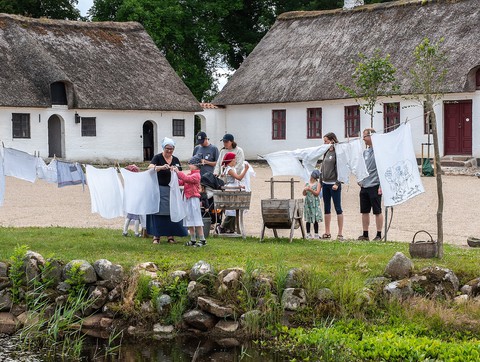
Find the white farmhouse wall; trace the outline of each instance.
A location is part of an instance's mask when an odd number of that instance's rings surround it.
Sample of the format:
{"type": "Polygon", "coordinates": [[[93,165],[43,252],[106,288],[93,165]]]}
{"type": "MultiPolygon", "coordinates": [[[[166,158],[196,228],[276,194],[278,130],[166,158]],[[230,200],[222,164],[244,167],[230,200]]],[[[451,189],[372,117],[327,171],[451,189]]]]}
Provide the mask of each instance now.
{"type": "Polygon", "coordinates": [[[201,130],[206,133],[211,143],[220,148],[222,148],[223,144],[220,140],[227,131],[226,124],[226,117],[225,119],[226,109],[224,108],[205,108],[203,112],[196,113],[196,115],[200,117],[201,121],[201,130]]]}
{"type": "Polygon", "coordinates": [[[63,124],[62,128],[64,135],[64,159],[70,161],[109,162],[143,162],[143,125],[145,121],[150,121],[154,124],[155,134],[155,153],[161,152],[161,141],[166,136],[174,139],[176,143],[175,155],[181,160],[186,160],[190,157],[194,144],[194,112],[164,112],[130,111],[82,110],[76,110],[81,117],[96,117],[96,137],[81,137],[81,123],[75,123],[75,111],[64,107],[56,107],[47,109],[29,108],[16,109],[10,108],[3,108],[0,112],[0,137],[5,147],[9,147],[24,151],[32,154],[36,153],[45,158],[48,157],[48,120],[51,115],[58,115],[63,124]],[[12,113],[30,113],[31,139],[12,138],[12,113]],[[172,119],[185,119],[185,137],[172,137],[172,119]]]}
{"type": "MultiPolygon", "coordinates": [[[[212,123],[220,130],[224,116],[225,132],[234,134],[236,141],[244,150],[247,159],[257,159],[259,155],[282,150],[290,150],[315,146],[323,143],[323,138],[313,139],[307,139],[306,109],[322,107],[322,136],[329,132],[334,132],[341,142],[345,140],[344,117],[344,107],[358,104],[353,99],[345,100],[276,104],[232,105],[222,109],[211,109],[204,113],[207,128],[212,123]],[[286,109],[286,140],[272,140],[272,111],[280,109],[286,109]]],[[[416,155],[419,159],[422,154],[422,143],[428,143],[428,135],[424,133],[424,125],[423,106],[416,101],[397,96],[389,98],[381,98],[374,111],[374,128],[379,132],[383,132],[383,102],[400,102],[400,116],[402,122],[407,120],[411,122],[413,143],[416,155]]],[[[450,101],[461,100],[473,100],[472,119],[473,125],[472,156],[480,159],[480,91],[472,93],[447,94],[444,99],[450,101]]],[[[443,101],[439,101],[434,106],[437,119],[440,155],[444,155],[443,101]]],[[[362,112],[361,117],[361,131],[370,126],[370,115],[362,112]]],[[[431,156],[433,156],[433,144],[430,149],[431,156]]],[[[425,155],[428,149],[424,147],[425,155]]]]}

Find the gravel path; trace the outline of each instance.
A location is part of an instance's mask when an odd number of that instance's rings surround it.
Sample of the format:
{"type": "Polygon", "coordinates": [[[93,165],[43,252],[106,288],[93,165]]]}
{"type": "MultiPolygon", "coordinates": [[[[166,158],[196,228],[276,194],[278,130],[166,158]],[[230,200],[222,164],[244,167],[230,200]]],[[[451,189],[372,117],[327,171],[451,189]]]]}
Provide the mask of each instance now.
{"type": "MultiPolygon", "coordinates": [[[[0,226],[12,226],[16,227],[37,226],[45,227],[54,226],[91,228],[95,227],[116,229],[120,236],[124,218],[104,219],[97,214],[91,214],[88,186],[83,192],[81,186],[70,186],[61,188],[38,179],[34,184],[7,176],[4,205],[0,207],[0,226]]],[[[464,175],[447,174],[443,176],[443,189],[445,204],[443,217],[445,242],[458,245],[466,245],[467,236],[480,236],[479,223],[475,216],[480,210],[480,179],[473,176],[475,169],[459,171],[446,170],[455,173],[463,172],[464,175]]],[[[426,192],[402,205],[394,207],[392,220],[387,239],[407,242],[411,242],[415,231],[426,230],[436,238],[436,216],[437,202],[435,177],[422,178],[426,192]]],[[[257,176],[252,179],[252,197],[251,208],[245,216],[246,233],[250,236],[260,236],[262,221],[260,200],[270,198],[270,182],[271,172],[269,166],[257,163],[254,167],[257,176]]],[[[349,186],[345,184],[342,196],[342,205],[345,217],[344,237],[348,239],[356,239],[361,233],[361,218],[358,197],[359,188],[352,178],[349,186]]],[[[275,198],[290,198],[290,184],[275,184],[275,198]]],[[[301,192],[303,182],[295,183],[295,198],[302,198],[301,192]]],[[[332,216],[332,235],[336,237],[336,216],[332,216]]],[[[279,235],[287,237],[290,230],[279,230],[279,235]]],[[[266,237],[273,237],[273,231],[267,228],[266,237]]],[[[293,235],[297,238],[302,236],[298,228],[293,235]]],[[[374,235],[373,217],[369,234],[374,235]]],[[[279,180],[289,180],[289,177],[275,177],[279,180]]],[[[426,234],[418,236],[420,240],[425,240],[426,234]]],[[[323,233],[323,224],[321,224],[319,233],[323,233]]]]}

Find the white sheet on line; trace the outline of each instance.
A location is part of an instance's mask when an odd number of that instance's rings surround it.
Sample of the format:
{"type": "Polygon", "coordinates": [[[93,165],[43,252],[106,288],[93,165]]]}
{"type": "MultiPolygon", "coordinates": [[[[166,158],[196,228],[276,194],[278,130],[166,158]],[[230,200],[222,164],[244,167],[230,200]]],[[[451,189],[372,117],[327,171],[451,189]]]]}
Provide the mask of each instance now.
{"type": "MultiPolygon", "coordinates": [[[[123,168],[120,171],[124,181],[124,212],[139,215],[154,214],[159,212],[160,194],[156,172],[153,168],[142,172],[132,172],[123,168]]],[[[143,222],[141,226],[145,226],[143,222]]]]}
{"type": "Polygon", "coordinates": [[[424,192],[424,188],[422,184],[413,147],[410,122],[402,125],[394,131],[384,134],[372,134],[372,142],[375,152],[375,159],[381,184],[384,201],[384,206],[392,206],[400,204],[424,192]]]}
{"type": "Polygon", "coordinates": [[[57,170],[57,160],[55,159],[51,160],[49,164],[47,165],[44,160],[40,157],[38,157],[37,160],[37,164],[36,169],[38,178],[43,180],[49,183],[58,183],[57,170]]]}
{"type": "Polygon", "coordinates": [[[123,203],[123,189],[116,171],[113,167],[105,169],[99,169],[87,164],[86,171],[87,184],[90,192],[91,202],[91,209],[92,213],[98,213],[104,218],[109,219],[124,216],[123,203]]]}
{"type": "Polygon", "coordinates": [[[4,173],[6,176],[10,176],[18,178],[27,181],[34,183],[36,179],[36,173],[37,157],[36,157],[25,152],[10,148],[4,148],[4,173]]]}

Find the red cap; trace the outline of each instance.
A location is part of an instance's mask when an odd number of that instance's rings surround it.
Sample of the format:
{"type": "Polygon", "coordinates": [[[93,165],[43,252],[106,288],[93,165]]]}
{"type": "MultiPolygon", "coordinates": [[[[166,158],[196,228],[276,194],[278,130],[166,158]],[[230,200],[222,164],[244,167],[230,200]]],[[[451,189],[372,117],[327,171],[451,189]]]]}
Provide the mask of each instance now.
{"type": "Polygon", "coordinates": [[[236,156],[235,153],[231,152],[229,152],[225,154],[223,159],[222,164],[226,165],[227,164],[234,159],[235,159],[236,156]]]}

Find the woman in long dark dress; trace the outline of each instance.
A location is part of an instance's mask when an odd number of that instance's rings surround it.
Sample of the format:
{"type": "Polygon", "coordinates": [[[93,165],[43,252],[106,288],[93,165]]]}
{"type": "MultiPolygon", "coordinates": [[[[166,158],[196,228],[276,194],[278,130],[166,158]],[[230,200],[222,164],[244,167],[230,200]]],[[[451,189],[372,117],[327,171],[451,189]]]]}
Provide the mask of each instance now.
{"type": "Polygon", "coordinates": [[[181,170],[180,160],[173,155],[175,147],[175,142],[171,139],[166,137],[162,142],[163,151],[153,157],[148,168],[154,168],[157,172],[157,177],[160,190],[160,209],[158,213],[147,215],[147,233],[153,236],[153,243],[158,245],[161,236],[167,236],[168,243],[175,243],[174,236],[187,236],[187,230],[183,225],[183,221],[176,222],[172,222],[170,218],[170,207],[169,203],[170,191],[169,185],[171,178],[170,166],[174,166],[181,170]]]}

